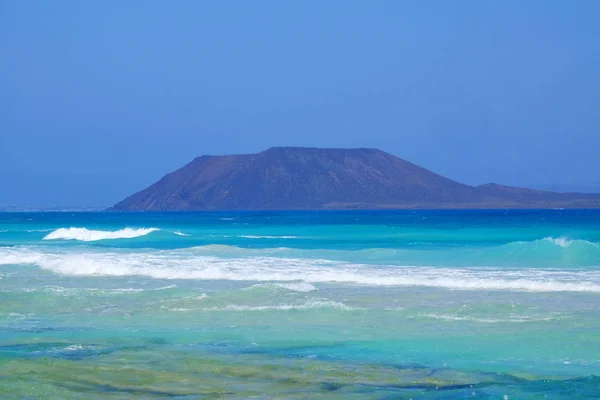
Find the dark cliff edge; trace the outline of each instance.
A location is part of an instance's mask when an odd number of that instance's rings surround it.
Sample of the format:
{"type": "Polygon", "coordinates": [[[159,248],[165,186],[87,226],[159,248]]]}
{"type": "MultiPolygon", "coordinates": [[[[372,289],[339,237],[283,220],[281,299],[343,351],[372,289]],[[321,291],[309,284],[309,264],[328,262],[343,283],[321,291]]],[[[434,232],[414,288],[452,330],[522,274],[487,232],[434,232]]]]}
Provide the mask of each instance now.
{"type": "Polygon", "coordinates": [[[167,175],[151,186],[123,200],[110,209],[115,211],[220,210],[383,209],[522,208],[600,208],[600,194],[557,193],[490,184],[475,187],[459,183],[387,153],[374,149],[336,149],[276,147],[254,154],[198,157],[183,167],[167,175]]]}

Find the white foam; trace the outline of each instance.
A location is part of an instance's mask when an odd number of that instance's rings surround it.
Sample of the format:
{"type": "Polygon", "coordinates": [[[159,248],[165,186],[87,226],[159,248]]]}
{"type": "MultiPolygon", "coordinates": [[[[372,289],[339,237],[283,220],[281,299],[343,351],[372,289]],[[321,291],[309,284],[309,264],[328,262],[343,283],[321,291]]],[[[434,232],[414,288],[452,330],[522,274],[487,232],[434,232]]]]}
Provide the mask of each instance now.
{"type": "Polygon", "coordinates": [[[176,288],[179,286],[172,284],[174,285],[169,285],[161,287],[150,289],[147,290],[155,291],[166,290],[176,288]]]}
{"type": "Polygon", "coordinates": [[[55,353],[66,352],[71,352],[85,350],[95,350],[100,348],[99,346],[91,345],[71,344],[73,345],[69,345],[66,347],[54,347],[49,350],[49,352],[55,353]]]}
{"type": "Polygon", "coordinates": [[[15,312],[11,312],[7,314],[1,314],[0,312],[0,316],[2,315],[6,315],[11,318],[16,318],[14,319],[20,320],[24,319],[30,316],[32,316],[35,314],[31,313],[27,314],[27,315],[15,312]]]}
{"type": "Polygon", "coordinates": [[[81,345],[77,344],[78,345],[71,345],[63,349],[66,351],[75,351],[82,350],[85,348],[81,345]]]}
{"type": "Polygon", "coordinates": [[[36,288],[23,288],[20,290],[27,293],[36,292],[46,292],[65,297],[77,296],[82,294],[87,295],[87,294],[100,295],[114,295],[130,293],[138,293],[146,291],[156,291],[165,290],[173,288],[177,288],[177,285],[169,285],[167,286],[149,289],[137,288],[70,288],[58,286],[47,286],[36,288]]]}
{"type": "Polygon", "coordinates": [[[572,242],[572,241],[565,237],[554,238],[552,237],[548,237],[543,239],[551,242],[561,247],[565,247],[569,246],[572,242]]]}
{"type": "Polygon", "coordinates": [[[466,321],[482,323],[519,323],[536,322],[556,320],[558,318],[552,317],[545,317],[541,318],[521,316],[510,316],[506,318],[485,318],[470,316],[445,315],[443,314],[427,314],[426,317],[436,319],[451,321],[466,321]]]}
{"type": "Polygon", "coordinates": [[[96,295],[112,295],[130,293],[136,293],[143,292],[145,289],[127,288],[110,289],[88,288],[68,288],[57,286],[45,286],[45,287],[29,289],[23,289],[24,292],[46,292],[65,297],[71,297],[75,296],[91,294],[96,295]]]}
{"type": "Polygon", "coordinates": [[[139,228],[141,229],[125,228],[120,230],[114,231],[90,230],[83,228],[78,228],[72,227],[70,228],[61,228],[54,231],[44,237],[43,240],[55,240],[60,239],[65,240],[94,241],[110,239],[129,239],[147,235],[160,229],[156,228],[139,228]]]}
{"type": "Polygon", "coordinates": [[[247,312],[258,311],[278,311],[301,310],[321,309],[328,308],[350,311],[351,310],[357,310],[357,308],[351,307],[339,302],[332,301],[312,300],[304,303],[298,304],[259,305],[255,306],[237,304],[232,304],[220,307],[188,308],[170,308],[169,311],[183,312],[196,311],[212,312],[227,311],[247,312]]]}
{"type": "Polygon", "coordinates": [[[285,311],[290,310],[307,310],[314,309],[331,308],[345,310],[353,310],[356,308],[350,307],[340,302],[313,300],[302,304],[292,304],[270,305],[253,306],[245,305],[239,305],[233,304],[222,307],[206,308],[202,310],[209,311],[220,311],[224,310],[233,311],[262,311],[281,310],[285,311]]]}
{"type": "Polygon", "coordinates": [[[572,240],[566,237],[560,237],[556,238],[552,237],[547,237],[542,240],[544,240],[549,241],[558,246],[563,247],[567,247],[577,242],[583,243],[587,245],[591,245],[595,247],[600,247],[597,243],[595,243],[585,240],[572,240]]]}
{"type": "Polygon", "coordinates": [[[292,282],[288,283],[270,283],[256,284],[250,287],[249,289],[255,288],[268,287],[282,288],[287,290],[299,292],[309,292],[319,290],[315,286],[307,282],[292,282]]]}
{"type": "Polygon", "coordinates": [[[176,231],[172,232],[176,235],[181,236],[187,237],[192,235],[184,233],[183,233],[180,231],[176,231]]]}
{"type": "Polygon", "coordinates": [[[447,268],[354,264],[337,261],[310,259],[267,257],[222,257],[199,255],[194,249],[176,250],[125,252],[93,250],[63,250],[48,248],[39,251],[25,247],[13,248],[0,249],[0,264],[29,264],[61,274],[103,276],[146,276],[159,279],[184,279],[268,282],[288,285],[288,290],[299,289],[298,282],[311,284],[324,282],[379,286],[418,286],[462,290],[499,290],[553,292],[563,291],[600,293],[600,270],[516,269],[490,268],[447,268]]]}
{"type": "Polygon", "coordinates": [[[317,291],[318,289],[313,285],[307,282],[294,282],[292,283],[284,283],[274,284],[277,286],[292,291],[302,292],[306,292],[317,291]]]}

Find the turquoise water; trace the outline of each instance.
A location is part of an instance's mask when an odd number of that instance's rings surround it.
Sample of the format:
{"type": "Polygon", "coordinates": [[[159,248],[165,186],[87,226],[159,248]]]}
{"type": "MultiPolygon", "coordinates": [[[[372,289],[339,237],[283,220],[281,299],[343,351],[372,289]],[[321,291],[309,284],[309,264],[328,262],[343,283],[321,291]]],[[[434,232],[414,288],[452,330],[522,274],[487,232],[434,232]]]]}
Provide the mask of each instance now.
{"type": "Polygon", "coordinates": [[[600,399],[600,211],[546,211],[470,211],[209,213],[0,213],[0,398],[91,399],[229,398],[492,399],[600,399]]]}

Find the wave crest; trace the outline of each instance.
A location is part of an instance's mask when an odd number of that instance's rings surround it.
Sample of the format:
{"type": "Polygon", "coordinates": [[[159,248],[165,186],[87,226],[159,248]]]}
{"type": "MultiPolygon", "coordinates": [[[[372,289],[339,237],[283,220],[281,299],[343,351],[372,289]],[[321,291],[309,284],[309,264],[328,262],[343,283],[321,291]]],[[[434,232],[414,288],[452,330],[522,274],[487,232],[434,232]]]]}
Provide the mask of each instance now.
{"type": "Polygon", "coordinates": [[[85,228],[78,228],[72,227],[70,228],[61,228],[54,231],[45,236],[42,240],[69,240],[86,241],[84,242],[112,239],[129,239],[147,235],[160,229],[156,228],[138,228],[140,229],[126,228],[115,231],[89,230],[85,228]]]}
{"type": "Polygon", "coordinates": [[[252,289],[263,288],[270,288],[283,289],[296,292],[310,292],[319,290],[315,286],[307,282],[292,282],[288,283],[274,283],[256,284],[247,289],[252,289]]]}
{"type": "MultiPolygon", "coordinates": [[[[74,251],[52,250],[36,251],[26,248],[0,249],[0,264],[32,264],[59,274],[95,276],[145,276],[157,279],[178,279],[244,281],[287,285],[288,290],[299,290],[298,282],[310,284],[321,283],[353,284],[373,286],[417,286],[461,290],[498,290],[552,292],[566,291],[600,293],[600,271],[596,270],[521,269],[466,267],[460,268],[358,264],[332,260],[270,257],[229,257],[201,256],[194,252],[175,250],[152,252],[143,251],[130,253],[99,251],[74,251]]],[[[307,285],[301,288],[305,290],[311,288],[307,285]]]]}
{"type": "Polygon", "coordinates": [[[501,318],[489,318],[470,316],[451,315],[430,313],[424,316],[428,318],[450,321],[464,321],[490,324],[499,323],[503,324],[512,323],[543,322],[556,320],[561,318],[555,317],[542,317],[520,316],[511,315],[501,318]]]}
{"type": "Polygon", "coordinates": [[[298,304],[257,305],[255,306],[239,304],[231,304],[219,307],[189,308],[172,308],[167,310],[170,311],[182,312],[199,311],[204,312],[225,311],[249,312],[254,311],[284,311],[297,310],[301,311],[317,309],[324,309],[328,308],[342,310],[346,311],[359,310],[359,308],[352,307],[340,302],[319,300],[311,300],[304,303],[298,304]]]}
{"type": "Polygon", "coordinates": [[[548,241],[558,246],[563,247],[567,247],[573,244],[578,244],[586,246],[592,246],[596,248],[600,247],[598,244],[585,240],[573,240],[566,237],[560,237],[556,238],[552,237],[547,237],[542,240],[548,241]]]}

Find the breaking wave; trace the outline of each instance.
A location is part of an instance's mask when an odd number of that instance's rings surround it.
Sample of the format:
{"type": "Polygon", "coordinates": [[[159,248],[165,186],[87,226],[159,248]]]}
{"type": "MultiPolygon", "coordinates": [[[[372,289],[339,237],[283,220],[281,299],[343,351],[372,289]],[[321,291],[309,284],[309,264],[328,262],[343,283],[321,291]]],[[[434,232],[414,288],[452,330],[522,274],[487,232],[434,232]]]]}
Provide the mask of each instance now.
{"type": "Polygon", "coordinates": [[[139,293],[147,291],[159,291],[177,288],[177,285],[169,285],[167,286],[152,288],[73,288],[57,286],[47,286],[36,288],[26,288],[20,289],[26,293],[48,293],[64,297],[71,297],[87,295],[95,295],[99,296],[108,295],[114,295],[134,293],[139,293]]]}
{"type": "Polygon", "coordinates": [[[572,240],[566,237],[560,237],[556,238],[550,237],[548,237],[543,239],[544,241],[548,241],[558,246],[563,247],[567,247],[573,244],[592,246],[596,248],[600,248],[600,245],[586,240],[572,240]]]}
{"type": "Polygon", "coordinates": [[[247,289],[262,288],[274,288],[278,289],[279,288],[291,291],[300,292],[310,292],[319,290],[315,286],[310,283],[306,282],[292,282],[288,283],[276,283],[256,284],[247,289]]]}
{"type": "Polygon", "coordinates": [[[517,323],[540,322],[553,321],[561,318],[556,317],[541,317],[519,316],[511,316],[500,318],[487,318],[471,316],[446,315],[444,314],[435,314],[426,314],[425,317],[435,319],[449,321],[466,321],[480,323],[490,324],[499,323],[503,324],[510,323],[517,323]]]}
{"type": "Polygon", "coordinates": [[[548,238],[531,241],[515,242],[492,246],[460,246],[451,248],[430,246],[426,248],[368,248],[352,250],[336,249],[312,249],[288,247],[250,248],[218,244],[199,246],[187,250],[201,256],[230,257],[266,257],[314,259],[323,259],[357,263],[386,265],[459,266],[494,266],[540,268],[572,268],[594,266],[600,266],[600,245],[589,241],[561,238],[548,238]]]}
{"type": "Polygon", "coordinates": [[[218,307],[185,308],[172,308],[168,311],[186,312],[193,311],[203,311],[207,312],[222,311],[239,311],[243,312],[254,311],[278,311],[301,310],[305,310],[331,308],[336,309],[349,311],[358,309],[336,301],[311,300],[304,303],[298,304],[258,305],[254,306],[239,304],[234,304],[218,307]]]}
{"type": "Polygon", "coordinates": [[[600,293],[600,271],[575,269],[570,270],[527,268],[518,269],[467,267],[459,268],[360,264],[322,259],[266,257],[222,257],[199,255],[192,251],[177,250],[129,252],[107,251],[62,251],[50,249],[38,251],[26,247],[0,249],[0,264],[33,265],[59,274],[93,276],[144,276],[161,279],[226,280],[277,284],[290,290],[309,290],[314,283],[331,283],[376,286],[416,286],[463,290],[498,290],[552,292],[566,291],[573,292],[591,292],[600,293]]]}
{"type": "Polygon", "coordinates": [[[54,231],[45,236],[42,240],[55,240],[59,239],[66,240],[86,241],[84,242],[112,239],[129,239],[147,235],[160,229],[156,228],[139,228],[141,229],[125,228],[120,230],[114,231],[90,230],[83,228],[78,228],[72,227],[70,228],[61,228],[54,231]]]}

